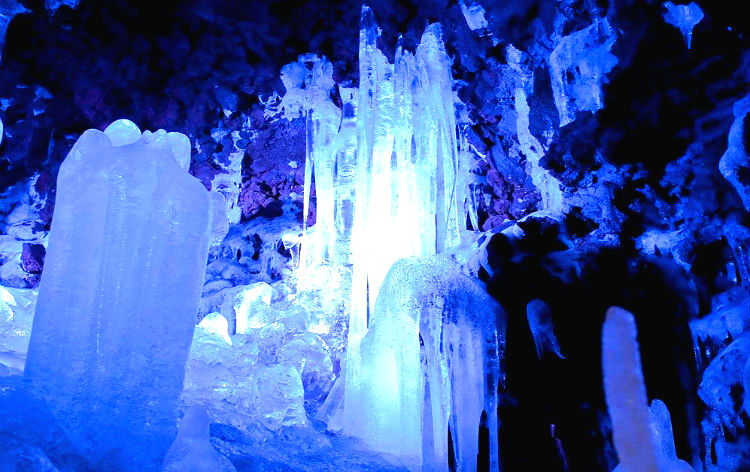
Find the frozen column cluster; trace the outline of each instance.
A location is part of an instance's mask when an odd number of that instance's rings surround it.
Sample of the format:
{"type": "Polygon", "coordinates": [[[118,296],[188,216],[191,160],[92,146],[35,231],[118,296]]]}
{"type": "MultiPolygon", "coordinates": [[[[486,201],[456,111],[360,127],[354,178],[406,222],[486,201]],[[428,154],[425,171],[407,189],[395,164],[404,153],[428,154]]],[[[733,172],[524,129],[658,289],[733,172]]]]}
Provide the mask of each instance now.
{"type": "Polygon", "coordinates": [[[440,24],[429,24],[412,54],[399,39],[392,64],[378,47],[379,31],[372,9],[363,6],[360,20],[358,88],[339,87],[342,109],[333,103],[332,65],[324,58],[308,54],[281,70],[286,94],[270,112],[290,118],[306,117],[307,149],[304,208],[305,228],[298,275],[298,290],[324,289],[315,285],[324,281],[350,297],[346,366],[324,409],[329,428],[360,438],[373,449],[398,455],[435,471],[448,466],[448,425],[453,433],[453,449],[461,470],[473,470],[476,465],[477,434],[483,410],[492,424],[496,419],[495,398],[499,374],[498,308],[480,285],[460,274],[459,266],[439,254],[459,245],[467,214],[472,213],[467,190],[469,170],[461,156],[455,116],[451,61],[444,48],[440,24]],[[317,212],[315,226],[307,228],[307,214],[314,180],[317,212]],[[336,283],[322,273],[340,277],[336,283]]]}
{"type": "Polygon", "coordinates": [[[117,120],[104,131],[88,130],[80,137],[61,166],[58,178],[56,205],[32,331],[25,374],[36,390],[48,399],[51,410],[65,432],[91,462],[124,464],[150,470],[158,465],[176,431],[177,408],[193,332],[206,263],[210,223],[210,197],[200,182],[188,174],[191,144],[185,135],[162,131],[142,133],[132,121],[117,120]]]}

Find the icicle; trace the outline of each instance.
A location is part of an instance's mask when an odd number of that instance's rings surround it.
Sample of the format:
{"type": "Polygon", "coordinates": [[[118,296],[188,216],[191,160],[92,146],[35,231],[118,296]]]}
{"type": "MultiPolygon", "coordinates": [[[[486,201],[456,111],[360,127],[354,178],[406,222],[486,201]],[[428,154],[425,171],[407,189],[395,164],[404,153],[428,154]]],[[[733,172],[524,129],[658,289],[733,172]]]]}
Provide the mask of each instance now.
{"type": "Polygon", "coordinates": [[[472,471],[476,469],[478,434],[482,413],[486,413],[491,434],[490,457],[493,470],[497,470],[497,387],[502,376],[500,361],[503,347],[504,315],[497,303],[473,280],[459,273],[454,263],[445,257],[432,256],[425,258],[406,258],[395,262],[384,281],[370,327],[361,345],[361,369],[357,384],[348,381],[346,395],[349,400],[346,411],[350,424],[344,431],[360,438],[372,449],[397,455],[425,470],[448,470],[448,430],[450,426],[457,471],[472,471]],[[359,409],[349,411],[350,405],[359,409]]]}

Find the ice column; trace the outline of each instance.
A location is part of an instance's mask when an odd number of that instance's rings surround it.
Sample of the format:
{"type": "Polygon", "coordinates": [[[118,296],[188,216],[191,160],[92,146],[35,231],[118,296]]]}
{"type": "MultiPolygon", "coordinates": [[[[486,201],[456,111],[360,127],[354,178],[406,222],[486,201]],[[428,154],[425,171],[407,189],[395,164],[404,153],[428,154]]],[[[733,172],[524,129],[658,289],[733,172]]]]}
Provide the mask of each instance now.
{"type": "Polygon", "coordinates": [[[210,202],[207,190],[187,172],[191,148],[187,137],[179,133],[140,131],[134,123],[119,119],[102,132],[89,129],[80,137],[59,169],[56,204],[29,347],[26,375],[36,389],[48,399],[51,409],[67,434],[93,462],[116,455],[129,467],[156,468],[176,430],[177,407],[196,317],[206,263],[210,224],[210,202]]]}
{"type": "Polygon", "coordinates": [[[441,255],[418,258],[405,258],[396,262],[385,277],[369,329],[361,344],[361,364],[356,377],[347,377],[344,431],[361,439],[372,449],[397,455],[423,470],[448,470],[448,432],[450,428],[457,471],[476,471],[480,420],[484,411],[487,415],[490,438],[489,445],[491,470],[498,470],[497,445],[497,391],[501,376],[499,360],[503,350],[504,318],[503,311],[478,283],[458,272],[456,264],[441,255]]]}

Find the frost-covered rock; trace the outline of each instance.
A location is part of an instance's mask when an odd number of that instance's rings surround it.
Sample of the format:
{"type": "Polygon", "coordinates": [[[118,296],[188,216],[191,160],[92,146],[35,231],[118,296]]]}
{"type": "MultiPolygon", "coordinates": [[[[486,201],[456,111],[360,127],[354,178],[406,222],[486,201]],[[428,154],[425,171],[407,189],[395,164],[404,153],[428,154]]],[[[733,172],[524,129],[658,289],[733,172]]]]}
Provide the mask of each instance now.
{"type": "Polygon", "coordinates": [[[551,81],[555,104],[557,108],[561,127],[575,120],[577,111],[595,112],[603,107],[602,84],[606,82],[606,77],[619,60],[610,52],[616,40],[615,31],[606,18],[597,18],[590,26],[558,38],[555,46],[548,59],[551,81]]]}

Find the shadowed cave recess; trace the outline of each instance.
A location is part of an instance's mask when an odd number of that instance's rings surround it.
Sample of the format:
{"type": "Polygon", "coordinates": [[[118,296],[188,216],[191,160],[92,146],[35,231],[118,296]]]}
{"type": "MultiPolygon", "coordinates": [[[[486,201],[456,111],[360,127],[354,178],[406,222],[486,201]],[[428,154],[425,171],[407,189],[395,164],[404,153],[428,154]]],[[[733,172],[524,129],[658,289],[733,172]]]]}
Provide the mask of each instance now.
{"type": "Polygon", "coordinates": [[[590,0],[283,1],[167,0],[0,0],[0,471],[348,471],[743,472],[750,468],[750,7],[742,2],[590,0]]]}

